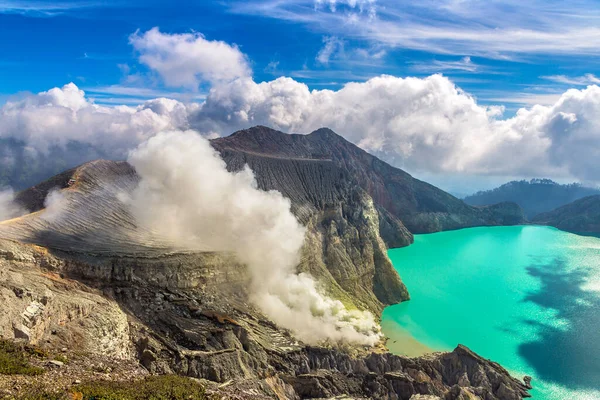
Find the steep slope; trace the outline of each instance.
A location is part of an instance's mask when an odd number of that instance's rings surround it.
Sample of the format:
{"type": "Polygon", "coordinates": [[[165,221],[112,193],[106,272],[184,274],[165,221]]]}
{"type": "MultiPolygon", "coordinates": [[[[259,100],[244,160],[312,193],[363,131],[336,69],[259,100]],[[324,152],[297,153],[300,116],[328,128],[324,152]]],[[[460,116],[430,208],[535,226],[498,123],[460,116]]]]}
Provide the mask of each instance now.
{"type": "MultiPolygon", "coordinates": [[[[231,171],[236,171],[247,165],[254,171],[259,187],[264,190],[277,190],[292,200],[292,210],[301,222],[308,227],[307,244],[304,248],[301,269],[317,277],[329,290],[331,294],[347,303],[354,304],[358,300],[361,307],[366,307],[377,312],[381,311],[381,304],[393,304],[408,298],[408,294],[386,254],[386,246],[380,236],[379,216],[370,196],[351,181],[347,171],[328,160],[293,157],[285,158],[277,156],[243,152],[220,147],[213,141],[231,171]]],[[[406,229],[398,222],[398,230],[406,229]]]]}
{"type": "Polygon", "coordinates": [[[129,193],[137,186],[138,178],[132,167],[125,162],[98,160],[65,172],[22,192],[17,194],[16,199],[21,205],[34,213],[12,220],[0,222],[0,233],[2,237],[40,245],[59,250],[95,254],[129,255],[134,254],[154,255],[172,251],[168,243],[136,225],[135,221],[126,204],[118,198],[129,193]],[[47,212],[36,212],[44,207],[44,200],[52,190],[60,189],[58,203],[47,212]],[[71,178],[76,182],[70,187],[66,185],[71,178]]]}
{"type": "MultiPolygon", "coordinates": [[[[230,153],[239,153],[238,158],[264,156],[273,159],[289,159],[329,161],[348,174],[349,178],[371,196],[379,214],[381,235],[389,247],[400,247],[412,243],[412,233],[425,233],[483,225],[500,225],[517,224],[524,221],[520,208],[513,204],[506,204],[501,207],[472,207],[449,194],[427,183],[418,180],[400,169],[395,168],[362,150],[329,129],[323,128],[306,135],[285,134],[263,126],[259,126],[237,132],[228,137],[212,140],[213,145],[228,159],[230,153]]],[[[259,187],[272,188],[270,182],[258,175],[259,187]]]]}
{"type": "MultiPolygon", "coordinates": [[[[329,294],[353,308],[368,309],[378,315],[386,304],[394,304],[408,298],[408,293],[386,254],[386,247],[379,235],[379,220],[370,197],[347,179],[341,178],[345,173],[329,161],[298,160],[273,158],[268,164],[261,161],[264,157],[248,157],[241,159],[232,156],[224,158],[232,169],[238,169],[247,164],[255,170],[257,178],[266,189],[277,189],[292,200],[293,211],[301,222],[308,227],[300,270],[309,272],[319,280],[329,294]]],[[[52,213],[33,213],[17,219],[0,223],[0,236],[67,251],[117,256],[126,255],[154,256],[174,251],[174,247],[161,238],[139,227],[122,198],[127,196],[137,185],[138,178],[131,166],[125,162],[97,160],[62,174],[18,194],[17,201],[31,211],[39,211],[45,197],[54,186],[63,187],[61,193],[64,198],[62,209],[52,213]],[[69,179],[75,179],[75,185],[65,186],[69,179]]]]}
{"type": "Polygon", "coordinates": [[[563,185],[547,179],[533,179],[529,181],[513,181],[491,190],[479,192],[469,196],[465,197],[464,201],[468,204],[476,206],[480,206],[509,201],[517,203],[522,207],[525,214],[529,220],[538,214],[549,211],[572,202],[581,198],[592,195],[600,194],[600,190],[592,188],[585,187],[575,183],[571,184],[563,185]]]}
{"type": "Polygon", "coordinates": [[[580,199],[549,212],[539,214],[532,219],[533,223],[553,226],[559,229],[571,232],[579,233],[600,234],[600,194],[594,196],[590,196],[580,199]]]}

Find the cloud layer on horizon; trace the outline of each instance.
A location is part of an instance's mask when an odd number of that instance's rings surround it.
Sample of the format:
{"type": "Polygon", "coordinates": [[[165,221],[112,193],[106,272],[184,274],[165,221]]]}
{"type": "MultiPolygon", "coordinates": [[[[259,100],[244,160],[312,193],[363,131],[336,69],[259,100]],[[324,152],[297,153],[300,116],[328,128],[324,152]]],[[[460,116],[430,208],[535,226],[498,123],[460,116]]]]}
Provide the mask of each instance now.
{"type": "Polygon", "coordinates": [[[169,86],[192,87],[209,84],[210,90],[203,103],[186,103],[161,97],[136,107],[104,107],[93,104],[77,86],[70,84],[9,102],[0,108],[0,138],[17,138],[34,151],[44,152],[50,147],[60,147],[71,141],[85,143],[114,158],[123,158],[127,151],[158,132],[173,129],[194,129],[209,137],[229,134],[237,130],[260,124],[289,132],[304,133],[326,126],[368,151],[412,172],[485,174],[504,176],[539,176],[560,177],[595,183],[600,182],[600,169],[595,161],[600,154],[600,86],[591,85],[584,89],[567,91],[551,106],[536,105],[518,110],[514,117],[502,119],[503,107],[482,105],[444,76],[434,75],[424,78],[402,78],[384,75],[361,82],[348,83],[339,90],[311,90],[304,84],[285,77],[259,83],[253,80],[247,58],[235,47],[222,42],[210,41],[197,34],[169,34],[153,29],[144,33],[137,32],[130,38],[141,60],[169,86]],[[224,62],[229,63],[226,69],[216,68],[224,62]]]}

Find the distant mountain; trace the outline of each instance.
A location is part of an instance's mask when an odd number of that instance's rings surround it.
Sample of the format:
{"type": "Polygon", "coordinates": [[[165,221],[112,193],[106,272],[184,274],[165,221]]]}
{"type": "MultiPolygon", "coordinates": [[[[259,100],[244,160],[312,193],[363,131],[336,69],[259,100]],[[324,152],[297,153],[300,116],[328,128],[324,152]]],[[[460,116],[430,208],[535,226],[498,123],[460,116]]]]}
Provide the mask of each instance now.
{"type": "Polygon", "coordinates": [[[576,183],[568,184],[560,184],[548,179],[531,179],[533,180],[512,181],[492,190],[478,192],[463,199],[467,204],[478,206],[493,204],[506,201],[514,202],[520,205],[524,212],[526,217],[530,219],[541,213],[549,211],[572,202],[583,197],[600,194],[600,189],[589,188],[576,183]]]}
{"type": "Polygon", "coordinates": [[[600,234],[600,194],[583,198],[558,208],[552,211],[540,214],[532,218],[532,222],[556,227],[562,230],[578,233],[587,233],[600,234]]]}
{"type": "Polygon", "coordinates": [[[115,159],[111,155],[98,151],[89,145],[74,141],[70,141],[63,146],[50,146],[44,151],[38,151],[34,150],[24,142],[11,138],[0,138],[0,189],[7,186],[17,190],[23,190],[64,171],[91,160],[102,158],[115,159]]]}

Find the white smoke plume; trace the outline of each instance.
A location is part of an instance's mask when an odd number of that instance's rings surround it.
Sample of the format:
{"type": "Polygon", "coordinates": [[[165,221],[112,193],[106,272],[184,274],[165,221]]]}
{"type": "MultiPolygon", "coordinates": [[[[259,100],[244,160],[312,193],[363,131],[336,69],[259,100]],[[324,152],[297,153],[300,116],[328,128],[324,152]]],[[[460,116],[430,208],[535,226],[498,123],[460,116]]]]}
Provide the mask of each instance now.
{"type": "Polygon", "coordinates": [[[370,312],[347,311],[342,303],[321,294],[314,279],[306,274],[297,274],[295,268],[299,261],[299,252],[303,244],[305,230],[290,211],[291,202],[277,191],[264,192],[258,189],[252,171],[248,168],[236,173],[227,172],[225,163],[211,146],[208,141],[193,131],[172,131],[159,134],[143,143],[130,153],[128,160],[135,168],[141,179],[129,202],[138,222],[158,232],[185,249],[231,252],[248,267],[251,277],[251,300],[268,316],[279,325],[291,330],[300,339],[308,343],[315,343],[327,340],[338,342],[349,342],[372,345],[380,339],[379,327],[370,312]]]}
{"type": "Polygon", "coordinates": [[[56,221],[60,219],[64,212],[67,208],[67,198],[64,192],[57,188],[50,191],[47,195],[44,201],[44,212],[41,217],[47,221],[56,221]]]}
{"type": "Polygon", "coordinates": [[[2,221],[18,217],[22,215],[26,214],[26,210],[19,206],[14,200],[14,191],[9,188],[0,190],[0,221],[2,221]]]}

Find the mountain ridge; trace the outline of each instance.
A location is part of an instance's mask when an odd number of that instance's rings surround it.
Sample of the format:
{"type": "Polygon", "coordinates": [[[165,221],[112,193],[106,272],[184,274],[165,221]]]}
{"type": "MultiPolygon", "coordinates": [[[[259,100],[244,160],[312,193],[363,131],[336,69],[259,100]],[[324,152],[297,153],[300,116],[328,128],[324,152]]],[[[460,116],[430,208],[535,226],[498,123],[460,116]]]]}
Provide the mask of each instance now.
{"type": "Polygon", "coordinates": [[[419,180],[402,170],[394,167],[361,149],[328,128],[320,128],[307,135],[295,134],[288,134],[263,126],[258,126],[237,132],[227,137],[214,139],[210,142],[221,152],[233,151],[262,154],[275,154],[282,156],[316,160],[329,160],[348,172],[356,183],[372,197],[379,212],[383,209],[380,223],[406,227],[408,232],[403,233],[401,237],[396,237],[385,231],[381,233],[389,247],[400,247],[412,243],[412,233],[426,233],[474,226],[489,225],[517,224],[524,221],[519,208],[507,202],[503,207],[470,207],[462,201],[430,184],[419,180]]]}
{"type": "Polygon", "coordinates": [[[530,219],[543,212],[547,212],[581,198],[591,195],[600,194],[600,189],[590,188],[577,183],[567,184],[560,184],[549,179],[532,179],[530,180],[512,181],[490,190],[478,192],[464,198],[464,201],[468,204],[478,206],[497,203],[503,201],[511,201],[519,204],[522,208],[527,218],[530,219]]]}
{"type": "Polygon", "coordinates": [[[532,223],[547,225],[552,226],[565,231],[582,234],[600,234],[600,195],[594,195],[582,198],[570,203],[557,208],[551,211],[539,214],[532,219],[532,223]]]}

